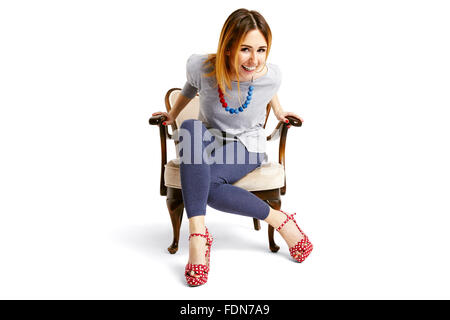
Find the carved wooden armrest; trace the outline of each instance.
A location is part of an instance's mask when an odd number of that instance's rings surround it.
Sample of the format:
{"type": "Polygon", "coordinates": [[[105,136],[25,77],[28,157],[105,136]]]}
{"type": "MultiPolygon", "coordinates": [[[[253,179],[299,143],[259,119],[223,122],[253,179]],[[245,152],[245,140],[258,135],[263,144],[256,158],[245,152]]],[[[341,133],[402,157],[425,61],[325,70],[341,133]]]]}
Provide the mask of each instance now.
{"type": "MultiPolygon", "coordinates": [[[[285,152],[287,135],[288,129],[288,124],[297,127],[302,127],[302,122],[298,119],[292,116],[288,116],[289,123],[284,123],[286,122],[279,121],[276,127],[271,134],[267,137],[267,141],[271,140],[275,140],[280,138],[279,147],[279,163],[282,164],[285,170],[285,152]]],[[[285,181],[284,185],[281,189],[281,195],[284,195],[286,192],[286,173],[285,175],[285,181]]]]}
{"type": "Polygon", "coordinates": [[[167,148],[166,144],[167,138],[171,138],[170,133],[169,135],[167,126],[161,124],[167,119],[164,115],[159,115],[153,116],[149,119],[149,125],[158,125],[159,127],[160,138],[161,152],[161,165],[160,188],[160,193],[162,196],[167,195],[167,187],[165,186],[164,175],[165,166],[167,163],[167,148]]]}
{"type": "Polygon", "coordinates": [[[157,116],[152,116],[149,120],[149,124],[152,125],[159,125],[166,120],[166,117],[163,115],[155,115],[157,116]]]}

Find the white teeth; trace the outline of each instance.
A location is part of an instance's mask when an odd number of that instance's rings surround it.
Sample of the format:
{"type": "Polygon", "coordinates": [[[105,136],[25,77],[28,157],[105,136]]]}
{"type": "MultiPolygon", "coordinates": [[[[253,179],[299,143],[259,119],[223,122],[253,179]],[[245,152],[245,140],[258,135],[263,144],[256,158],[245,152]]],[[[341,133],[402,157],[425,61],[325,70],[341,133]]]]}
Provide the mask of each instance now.
{"type": "Polygon", "coordinates": [[[247,71],[252,71],[256,69],[256,66],[252,67],[247,67],[243,65],[244,69],[249,70],[247,71]]]}

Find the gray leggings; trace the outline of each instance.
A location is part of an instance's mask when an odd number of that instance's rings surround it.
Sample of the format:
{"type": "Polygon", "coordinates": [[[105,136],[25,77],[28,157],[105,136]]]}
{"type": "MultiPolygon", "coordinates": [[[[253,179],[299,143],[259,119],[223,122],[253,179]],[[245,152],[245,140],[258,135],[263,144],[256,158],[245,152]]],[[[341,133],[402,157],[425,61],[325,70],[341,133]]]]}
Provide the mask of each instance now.
{"type": "Polygon", "coordinates": [[[179,154],[181,160],[180,169],[182,192],[184,203],[188,218],[206,214],[206,205],[221,211],[247,216],[263,220],[268,216],[270,209],[269,205],[248,191],[232,185],[241,178],[261,165],[265,153],[252,153],[247,151],[240,141],[233,141],[219,149],[213,151],[210,158],[199,157],[212,141],[203,141],[203,135],[207,129],[200,120],[189,119],[184,121],[180,127],[190,134],[183,135],[183,139],[190,140],[190,144],[180,139],[180,144],[184,145],[179,154]],[[227,152],[231,147],[234,151],[232,157],[227,157],[227,152]],[[216,161],[210,162],[217,155],[216,161]],[[222,162],[217,160],[222,158],[222,162]]]}

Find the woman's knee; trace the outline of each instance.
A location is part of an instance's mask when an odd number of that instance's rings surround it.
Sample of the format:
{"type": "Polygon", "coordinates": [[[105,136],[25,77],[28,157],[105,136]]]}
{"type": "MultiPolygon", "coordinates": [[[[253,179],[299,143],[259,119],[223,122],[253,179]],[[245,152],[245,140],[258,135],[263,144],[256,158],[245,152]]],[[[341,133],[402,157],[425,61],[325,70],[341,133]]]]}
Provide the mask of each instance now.
{"type": "Polygon", "coordinates": [[[219,179],[211,181],[209,188],[209,192],[208,195],[207,204],[213,207],[219,202],[223,200],[224,193],[223,195],[221,188],[225,183],[224,181],[220,181],[220,179],[219,179]]]}

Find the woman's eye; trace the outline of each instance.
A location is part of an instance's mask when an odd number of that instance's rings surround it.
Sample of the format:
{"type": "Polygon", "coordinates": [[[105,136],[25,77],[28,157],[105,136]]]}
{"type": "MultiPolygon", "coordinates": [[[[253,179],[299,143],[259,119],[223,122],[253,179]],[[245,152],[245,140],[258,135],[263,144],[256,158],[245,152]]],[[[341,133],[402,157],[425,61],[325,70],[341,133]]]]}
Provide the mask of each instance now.
{"type": "MultiPolygon", "coordinates": [[[[244,52],[248,52],[249,50],[249,48],[242,48],[241,51],[244,52]]],[[[259,49],[258,52],[261,53],[267,52],[266,51],[266,49],[259,49]]]]}

